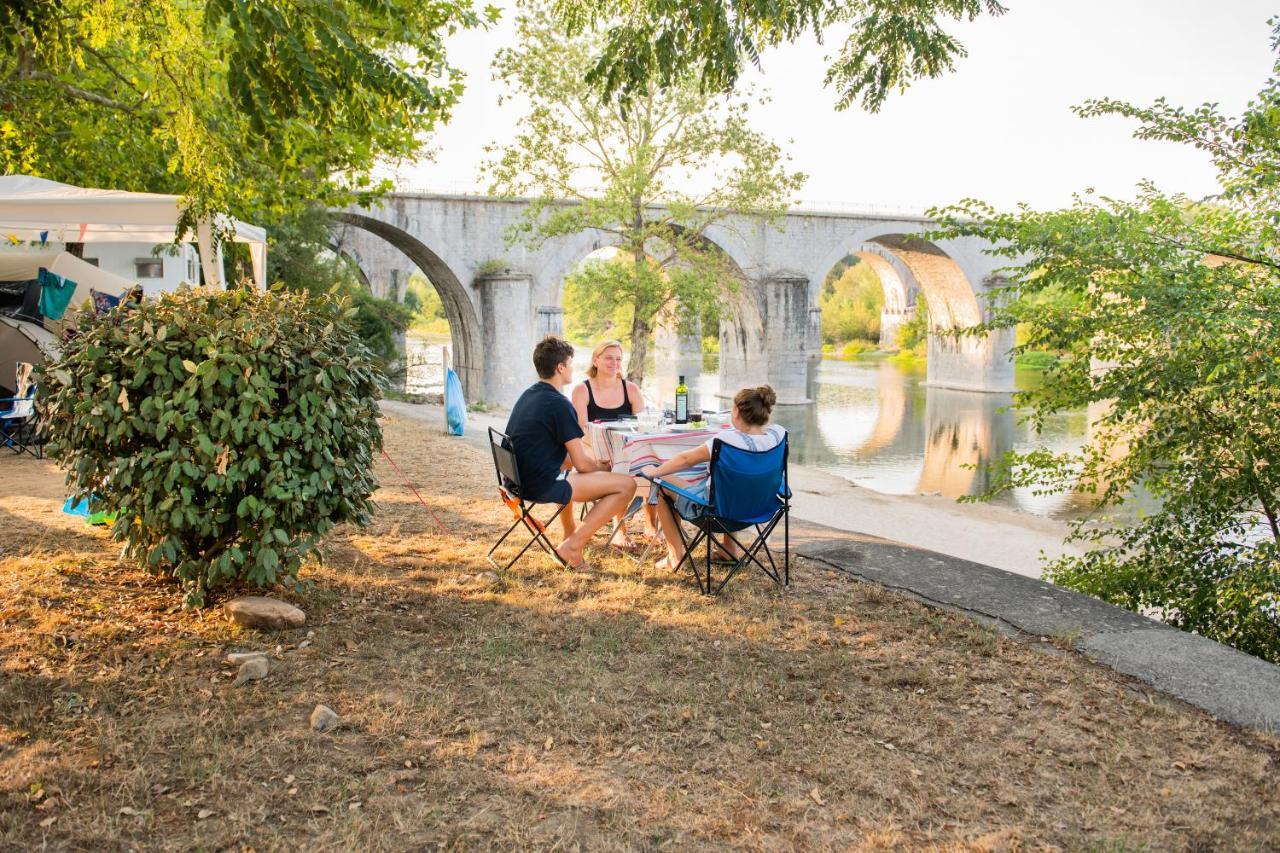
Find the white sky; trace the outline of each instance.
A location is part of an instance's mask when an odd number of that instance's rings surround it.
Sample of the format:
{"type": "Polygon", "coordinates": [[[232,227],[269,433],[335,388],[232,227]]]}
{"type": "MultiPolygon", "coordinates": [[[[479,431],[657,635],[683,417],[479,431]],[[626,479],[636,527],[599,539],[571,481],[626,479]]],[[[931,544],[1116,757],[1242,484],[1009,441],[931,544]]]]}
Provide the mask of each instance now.
{"type": "MultiPolygon", "coordinates": [[[[1006,0],[1007,15],[951,27],[970,52],[950,75],[892,95],[879,114],[834,110],[835,93],[822,87],[824,56],[838,46],[833,33],[826,48],[810,40],[765,53],[763,73],[750,72],[746,79],[772,95],[772,104],[754,109],[756,125],[782,144],[809,179],[799,198],[824,206],[869,204],[918,209],[974,196],[1006,208],[1022,201],[1041,208],[1069,205],[1072,193],[1091,187],[1104,194],[1129,197],[1139,179],[1150,178],[1165,190],[1203,196],[1216,190],[1213,172],[1202,153],[1180,145],[1133,140],[1131,123],[1121,118],[1079,119],[1069,109],[1087,98],[1109,96],[1145,105],[1160,96],[1187,107],[1211,100],[1233,115],[1261,88],[1273,64],[1266,19],[1280,11],[1258,0],[1006,0]]],[[[484,190],[489,183],[480,174],[484,145],[509,139],[521,114],[510,105],[498,109],[499,86],[490,80],[489,64],[494,51],[514,37],[508,20],[490,32],[461,34],[450,42],[450,59],[467,74],[467,89],[449,125],[434,136],[435,159],[400,168],[394,175],[402,188],[452,192],[484,190]]]]}

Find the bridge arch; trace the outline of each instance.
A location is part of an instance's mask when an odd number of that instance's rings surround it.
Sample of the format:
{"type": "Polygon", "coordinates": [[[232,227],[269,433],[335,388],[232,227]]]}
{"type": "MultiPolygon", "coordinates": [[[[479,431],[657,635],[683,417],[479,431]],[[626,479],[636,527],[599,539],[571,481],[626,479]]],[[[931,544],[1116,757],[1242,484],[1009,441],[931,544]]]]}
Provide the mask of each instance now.
{"type": "MultiPolygon", "coordinates": [[[[728,275],[735,281],[736,287],[725,289],[720,327],[722,342],[728,328],[731,339],[742,344],[744,355],[748,346],[757,348],[764,333],[757,294],[752,291],[752,284],[734,254],[713,237],[703,234],[697,239],[701,245],[724,260],[728,275]]],[[[695,406],[701,404],[696,388],[702,369],[702,329],[698,335],[681,335],[672,327],[660,324],[654,328],[654,343],[650,351],[655,360],[655,370],[650,378],[660,399],[673,398],[677,375],[684,375],[695,390],[690,401],[695,406]]],[[[538,297],[544,304],[560,310],[564,309],[565,283],[577,267],[602,249],[618,247],[616,234],[590,229],[562,239],[557,247],[551,261],[544,266],[538,297]]],[[[722,345],[721,378],[725,376],[724,350],[722,345]]],[[[758,367],[762,371],[768,366],[762,363],[758,367]]],[[[731,346],[731,353],[739,351],[731,346]]]]}
{"type": "Polygon", "coordinates": [[[929,241],[918,235],[925,229],[925,223],[903,223],[865,226],[851,232],[828,251],[810,277],[813,288],[812,297],[816,305],[820,286],[828,272],[849,254],[856,254],[872,263],[886,289],[886,303],[891,289],[897,290],[903,285],[896,269],[887,280],[882,269],[893,267],[882,257],[883,266],[878,266],[873,259],[878,254],[887,254],[900,262],[916,281],[930,304],[931,328],[938,331],[963,327],[981,322],[983,313],[979,300],[982,282],[974,282],[948,250],[945,241],[929,241]]]}
{"type": "MultiPolygon", "coordinates": [[[[415,236],[381,219],[349,211],[335,212],[335,219],[339,222],[365,231],[384,240],[416,264],[439,294],[449,326],[453,347],[453,363],[468,399],[478,399],[483,393],[485,368],[482,349],[482,328],[467,289],[452,268],[434,251],[415,236]]],[[[361,275],[368,284],[368,275],[362,268],[361,275]]]]}
{"type": "Polygon", "coordinates": [[[1013,365],[1008,353],[1013,343],[1013,330],[996,330],[985,335],[953,335],[944,333],[977,325],[987,318],[984,295],[989,284],[990,260],[981,255],[981,246],[952,240],[929,240],[922,235],[931,225],[927,222],[900,221],[862,224],[847,233],[834,244],[811,277],[813,305],[818,305],[818,290],[828,271],[853,250],[868,246],[893,258],[914,278],[930,307],[927,370],[928,384],[961,390],[1006,391],[1013,388],[1013,365]]]}

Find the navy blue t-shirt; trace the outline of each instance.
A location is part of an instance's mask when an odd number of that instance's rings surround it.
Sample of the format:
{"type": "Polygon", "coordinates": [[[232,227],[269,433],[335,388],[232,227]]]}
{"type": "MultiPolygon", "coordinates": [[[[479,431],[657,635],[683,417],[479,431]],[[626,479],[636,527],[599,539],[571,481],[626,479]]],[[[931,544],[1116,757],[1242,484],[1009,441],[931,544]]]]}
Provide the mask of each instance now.
{"type": "Polygon", "coordinates": [[[549,499],[564,503],[562,489],[556,483],[567,455],[566,442],[584,436],[573,405],[561,392],[547,382],[538,381],[524,391],[511,411],[506,430],[515,453],[524,498],[531,500],[549,499]]]}

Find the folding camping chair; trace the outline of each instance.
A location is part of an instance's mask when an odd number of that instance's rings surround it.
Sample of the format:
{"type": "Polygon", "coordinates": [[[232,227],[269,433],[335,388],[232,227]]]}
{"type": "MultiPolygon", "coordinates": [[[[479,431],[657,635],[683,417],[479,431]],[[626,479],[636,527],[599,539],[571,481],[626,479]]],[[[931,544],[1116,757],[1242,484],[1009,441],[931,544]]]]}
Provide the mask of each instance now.
{"type": "Polygon", "coordinates": [[[710,595],[718,594],[733,576],[749,564],[754,564],[779,586],[789,586],[789,503],[791,495],[787,477],[788,444],[786,438],[776,447],[763,451],[746,450],[721,442],[713,443],[706,498],[642,473],[661,490],[660,495],[674,514],[685,554],[676,570],[688,562],[702,593],[710,595]],[[717,584],[713,577],[713,535],[722,535],[738,548],[740,554],[717,584]],[[767,541],[780,521],[783,526],[784,538],[781,570],[767,541]],[[735,534],[753,529],[756,537],[746,546],[735,534]],[[690,539],[680,519],[693,524],[697,531],[690,539]],[[704,544],[705,548],[701,565],[697,551],[704,544]]]}
{"type": "Polygon", "coordinates": [[[486,557],[494,567],[506,572],[513,565],[536,543],[562,567],[569,568],[546,536],[546,525],[551,523],[568,504],[558,504],[553,514],[544,522],[538,520],[532,512],[539,502],[527,500],[521,493],[519,475],[515,454],[508,437],[490,426],[488,431],[501,500],[511,511],[516,520],[490,549],[486,557]],[[531,535],[529,542],[504,566],[500,567],[492,555],[522,523],[531,535]]]}
{"type": "Polygon", "coordinates": [[[37,387],[32,375],[34,369],[30,363],[18,362],[16,371],[15,398],[0,398],[0,443],[19,454],[27,452],[38,458],[43,458],[42,446],[38,432],[39,415],[35,403],[37,387]]]}

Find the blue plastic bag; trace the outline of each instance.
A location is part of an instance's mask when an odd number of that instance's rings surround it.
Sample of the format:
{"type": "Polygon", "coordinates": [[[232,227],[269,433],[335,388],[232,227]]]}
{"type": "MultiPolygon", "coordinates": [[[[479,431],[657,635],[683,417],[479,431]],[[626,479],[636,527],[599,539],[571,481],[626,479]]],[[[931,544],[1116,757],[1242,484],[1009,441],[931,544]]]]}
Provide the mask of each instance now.
{"type": "Polygon", "coordinates": [[[463,436],[466,419],[466,405],[460,380],[456,374],[451,368],[447,368],[444,387],[444,395],[446,419],[449,434],[457,436],[463,436]]]}

